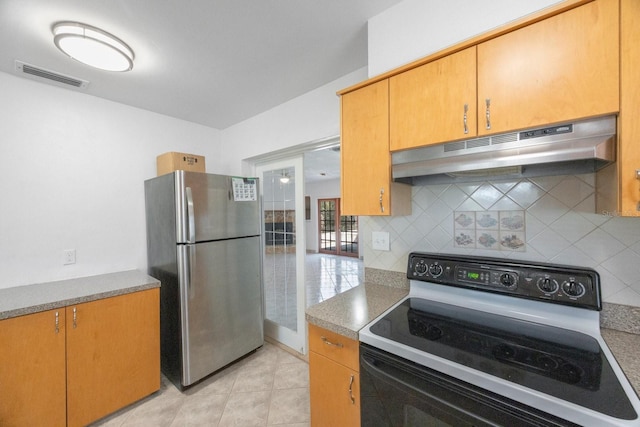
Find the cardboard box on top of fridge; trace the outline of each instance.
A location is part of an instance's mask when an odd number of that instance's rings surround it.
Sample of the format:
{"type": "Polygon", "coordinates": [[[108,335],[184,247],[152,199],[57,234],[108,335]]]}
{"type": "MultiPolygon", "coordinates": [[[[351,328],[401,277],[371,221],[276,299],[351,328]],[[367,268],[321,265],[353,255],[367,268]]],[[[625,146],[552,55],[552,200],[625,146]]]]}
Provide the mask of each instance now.
{"type": "Polygon", "coordinates": [[[193,172],[205,172],[205,160],[204,156],[177,152],[168,152],[157,156],[157,175],[160,176],[178,170],[183,170],[193,172]]]}

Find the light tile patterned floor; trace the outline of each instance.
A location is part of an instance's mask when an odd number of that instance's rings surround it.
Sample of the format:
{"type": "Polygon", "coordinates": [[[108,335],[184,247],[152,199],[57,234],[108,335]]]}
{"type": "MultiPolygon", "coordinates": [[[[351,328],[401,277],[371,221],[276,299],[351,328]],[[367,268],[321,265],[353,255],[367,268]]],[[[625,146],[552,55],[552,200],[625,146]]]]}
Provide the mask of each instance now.
{"type": "Polygon", "coordinates": [[[145,399],[96,423],[95,426],[114,427],[152,426],[158,427],[209,426],[252,426],[309,427],[308,367],[307,363],[273,344],[266,343],[254,353],[188,389],[182,393],[164,377],[160,391],[145,399]]]}
{"type": "MultiPolygon", "coordinates": [[[[160,391],[137,403],[97,422],[93,426],[114,427],[154,426],[161,427],[212,426],[225,427],[230,426],[253,427],[273,426],[286,427],[308,427],[310,418],[309,411],[308,364],[304,361],[275,345],[265,341],[265,345],[252,354],[186,390],[182,393],[164,377],[160,391]]],[[[363,280],[364,268],[361,261],[356,258],[349,258],[320,254],[310,254],[305,258],[307,306],[320,302],[358,285],[363,280]]]]}

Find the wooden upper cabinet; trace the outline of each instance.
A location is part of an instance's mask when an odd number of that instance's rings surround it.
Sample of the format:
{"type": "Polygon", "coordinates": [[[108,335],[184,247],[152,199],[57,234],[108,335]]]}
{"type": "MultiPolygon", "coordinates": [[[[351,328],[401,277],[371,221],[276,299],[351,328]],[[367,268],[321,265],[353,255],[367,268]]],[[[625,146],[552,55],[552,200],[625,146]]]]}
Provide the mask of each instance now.
{"type": "Polygon", "coordinates": [[[477,45],[478,69],[478,135],[490,134],[617,112],[619,108],[619,11],[618,0],[597,0],[477,45]],[[486,99],[490,100],[489,113],[490,128],[487,128],[486,99]]]}
{"type": "MultiPolygon", "coordinates": [[[[616,187],[599,189],[598,194],[606,192],[605,196],[611,197],[615,194],[614,203],[606,207],[608,211],[617,215],[632,217],[640,216],[640,180],[637,176],[637,172],[640,168],[640,121],[638,117],[640,101],[640,48],[638,44],[640,40],[640,2],[636,0],[621,0],[621,100],[620,115],[618,121],[618,162],[610,167],[615,175],[612,184],[616,187]]],[[[602,177],[598,176],[598,184],[602,177]]]]}
{"type": "Polygon", "coordinates": [[[400,150],[449,141],[474,137],[477,133],[476,121],[477,117],[476,106],[476,46],[461,51],[399,74],[390,78],[390,147],[392,151],[400,150]]]}
{"type": "Polygon", "coordinates": [[[341,210],[343,215],[400,215],[410,213],[410,187],[403,184],[391,184],[391,157],[389,149],[389,83],[386,79],[340,96],[341,98],[341,210]],[[402,205],[393,199],[403,200],[402,205]],[[407,191],[409,196],[405,202],[407,191]]]}

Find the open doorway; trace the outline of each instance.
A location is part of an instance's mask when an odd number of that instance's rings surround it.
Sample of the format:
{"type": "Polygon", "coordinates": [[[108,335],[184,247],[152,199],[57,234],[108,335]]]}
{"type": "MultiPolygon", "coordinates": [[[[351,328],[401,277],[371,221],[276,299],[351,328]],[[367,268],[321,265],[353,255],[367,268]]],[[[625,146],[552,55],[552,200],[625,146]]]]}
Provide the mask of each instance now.
{"type": "Polygon", "coordinates": [[[340,198],[318,199],[318,229],[319,233],[318,240],[318,252],[344,256],[358,257],[358,217],[349,215],[344,216],[340,214],[340,198]]]}
{"type": "MultiPolygon", "coordinates": [[[[333,137],[245,159],[247,166],[260,179],[264,216],[264,239],[263,280],[265,319],[265,335],[301,353],[306,354],[306,329],[304,325],[304,309],[357,286],[364,281],[364,268],[356,237],[340,234],[342,242],[349,242],[349,251],[355,255],[349,256],[322,253],[318,251],[318,199],[335,198],[339,206],[340,188],[340,153],[339,138],[333,137]],[[305,210],[309,206],[309,216],[305,210]]],[[[357,216],[341,226],[350,233],[358,232],[357,216]]]]}

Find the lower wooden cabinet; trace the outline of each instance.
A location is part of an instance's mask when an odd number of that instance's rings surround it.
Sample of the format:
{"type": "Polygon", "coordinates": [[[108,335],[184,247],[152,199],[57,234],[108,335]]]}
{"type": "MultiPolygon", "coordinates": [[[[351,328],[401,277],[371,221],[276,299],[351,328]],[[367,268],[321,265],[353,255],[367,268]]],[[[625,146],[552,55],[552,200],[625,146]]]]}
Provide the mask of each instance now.
{"type": "Polygon", "coordinates": [[[0,341],[3,345],[0,357],[0,426],[83,426],[95,421],[160,389],[159,294],[159,288],[147,290],[0,321],[0,341]]]}
{"type": "Polygon", "coordinates": [[[6,427],[31,426],[64,426],[66,422],[65,322],[65,308],[7,319],[0,322],[0,426],[6,427]]]}
{"type": "Polygon", "coordinates": [[[311,427],[336,426],[347,427],[360,425],[359,360],[358,342],[319,327],[309,324],[309,369],[310,387],[311,427]]]}
{"type": "Polygon", "coordinates": [[[67,308],[66,320],[67,336],[67,388],[68,426],[82,426],[105,416],[160,389],[159,296],[159,288],[116,297],[97,300],[67,308]]]}

